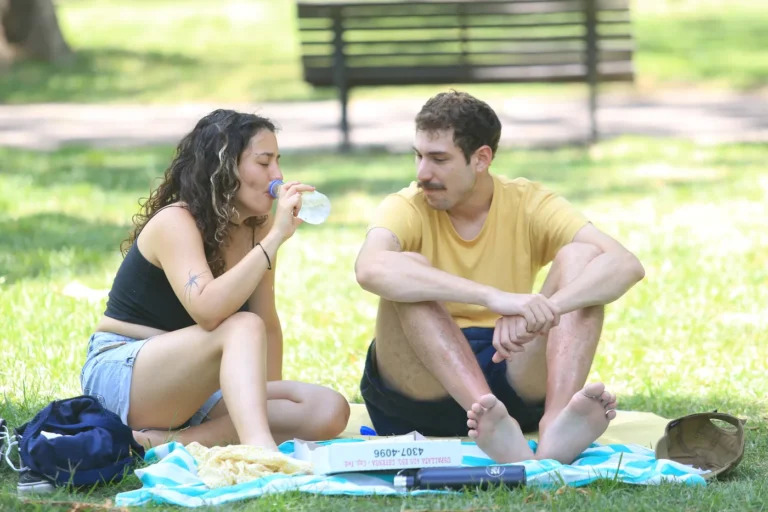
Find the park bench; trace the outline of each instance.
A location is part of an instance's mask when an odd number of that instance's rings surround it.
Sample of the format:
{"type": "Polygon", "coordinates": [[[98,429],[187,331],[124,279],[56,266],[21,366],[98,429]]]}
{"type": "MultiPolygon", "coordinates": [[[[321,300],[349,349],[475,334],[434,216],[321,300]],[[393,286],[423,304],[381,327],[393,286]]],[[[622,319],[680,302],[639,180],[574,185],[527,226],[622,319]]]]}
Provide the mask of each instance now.
{"type": "Polygon", "coordinates": [[[591,141],[598,137],[596,117],[598,82],[634,81],[632,38],[630,23],[629,0],[483,0],[345,1],[326,1],[298,0],[298,16],[304,80],[314,86],[333,86],[338,89],[341,106],[341,127],[344,148],[349,146],[349,126],[347,107],[350,88],[362,86],[436,84],[519,83],[556,83],[581,82],[589,85],[588,109],[591,141]]]}

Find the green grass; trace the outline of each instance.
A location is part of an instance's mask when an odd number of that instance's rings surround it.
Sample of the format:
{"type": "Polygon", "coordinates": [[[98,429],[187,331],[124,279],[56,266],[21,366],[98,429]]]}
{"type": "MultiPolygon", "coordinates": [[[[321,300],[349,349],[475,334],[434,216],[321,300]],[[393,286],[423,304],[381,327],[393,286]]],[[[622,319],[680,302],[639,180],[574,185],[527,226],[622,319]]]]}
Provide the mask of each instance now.
{"type": "MultiPolygon", "coordinates": [[[[760,510],[768,500],[768,405],[764,394],[768,387],[766,331],[768,324],[768,235],[764,227],[768,212],[768,145],[697,146],[686,142],[619,139],[587,150],[575,148],[552,151],[502,151],[493,167],[498,173],[540,180],[573,200],[599,227],[618,238],[640,257],[648,277],[607,310],[603,336],[590,378],[603,380],[619,393],[621,408],[654,412],[668,418],[713,409],[749,418],[746,458],[732,477],[699,490],[672,485],[641,489],[606,481],[583,490],[548,492],[526,489],[418,499],[357,499],[286,495],[266,498],[237,506],[246,510],[297,509],[330,510],[520,509],[595,510],[760,510]]],[[[64,149],[50,154],[0,149],[0,329],[3,351],[0,360],[0,414],[15,426],[28,419],[49,400],[80,394],[78,378],[88,338],[105,304],[64,296],[64,286],[75,281],[100,290],[109,287],[120,260],[118,248],[138,203],[171,158],[171,147],[124,150],[64,149]]],[[[385,153],[355,153],[345,156],[328,153],[287,154],[282,162],[286,177],[308,181],[330,196],[333,203],[332,217],[324,226],[303,225],[281,251],[277,280],[277,301],[285,332],[285,377],[333,386],[355,402],[366,348],[372,335],[376,301],[354,283],[353,264],[370,212],[385,194],[404,186],[414,174],[411,156],[385,153]]],[[[62,494],[57,499],[99,501],[140,485],[133,476],[119,486],[73,496],[62,494]]],[[[12,495],[15,476],[3,465],[0,471],[0,509],[20,507],[12,495]]]]}
{"type": "MultiPolygon", "coordinates": [[[[230,102],[291,101],[337,97],[331,88],[315,89],[303,82],[297,33],[296,10],[293,0],[269,1],[265,0],[208,2],[201,0],[185,0],[183,6],[171,0],[60,0],[57,5],[63,33],[77,54],[73,63],[58,68],[38,63],[21,63],[3,75],[0,81],[0,102],[19,104],[29,102],[121,102],[170,103],[203,101],[230,102]]],[[[633,32],[636,38],[637,87],[643,90],[670,87],[716,87],[751,89],[765,86],[768,81],[768,63],[762,51],[768,44],[768,8],[750,0],[669,2],[665,0],[633,1],[633,32]]],[[[531,94],[583,94],[584,86],[518,85],[477,85],[464,88],[483,97],[531,94]]],[[[407,87],[362,88],[353,92],[354,97],[377,97],[413,95],[424,97],[446,87],[415,86],[407,87]]]]}

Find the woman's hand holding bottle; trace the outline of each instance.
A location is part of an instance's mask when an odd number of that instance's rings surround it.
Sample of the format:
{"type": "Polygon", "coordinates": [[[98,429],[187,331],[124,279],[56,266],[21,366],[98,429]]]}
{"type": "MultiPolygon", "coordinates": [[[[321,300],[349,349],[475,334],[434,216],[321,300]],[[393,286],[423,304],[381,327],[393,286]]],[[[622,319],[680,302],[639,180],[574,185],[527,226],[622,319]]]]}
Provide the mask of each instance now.
{"type": "Polygon", "coordinates": [[[277,203],[274,222],[272,229],[279,235],[283,242],[293,235],[297,227],[303,222],[297,215],[301,207],[301,193],[316,190],[313,186],[302,184],[300,182],[292,181],[280,185],[277,194],[277,203]]]}

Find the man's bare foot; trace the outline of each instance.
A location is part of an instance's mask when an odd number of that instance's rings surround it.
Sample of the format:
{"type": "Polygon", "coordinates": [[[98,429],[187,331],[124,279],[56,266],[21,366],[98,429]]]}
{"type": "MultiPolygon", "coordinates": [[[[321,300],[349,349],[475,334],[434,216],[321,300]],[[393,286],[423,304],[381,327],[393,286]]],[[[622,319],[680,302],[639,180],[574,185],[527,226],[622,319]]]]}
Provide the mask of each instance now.
{"type": "Polygon", "coordinates": [[[468,418],[467,425],[469,429],[468,436],[475,439],[478,447],[497,463],[510,463],[533,459],[534,455],[527,442],[518,424],[509,414],[505,406],[492,393],[481,397],[467,413],[468,418]]]}
{"type": "Polygon", "coordinates": [[[616,396],[605,390],[605,386],[601,383],[591,383],[575,394],[567,405],[551,423],[546,430],[540,433],[539,447],[536,454],[536,459],[554,459],[564,464],[570,464],[592,443],[605,432],[609,423],[616,415],[616,396]]]}

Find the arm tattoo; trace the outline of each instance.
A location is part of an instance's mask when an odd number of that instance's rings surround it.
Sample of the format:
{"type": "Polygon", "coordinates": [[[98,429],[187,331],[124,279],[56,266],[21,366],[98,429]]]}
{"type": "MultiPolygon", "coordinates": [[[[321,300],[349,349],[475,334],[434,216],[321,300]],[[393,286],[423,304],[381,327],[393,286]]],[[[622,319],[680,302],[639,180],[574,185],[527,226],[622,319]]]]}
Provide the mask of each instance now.
{"type": "Polygon", "coordinates": [[[191,301],[192,288],[194,287],[199,290],[199,285],[198,281],[199,277],[208,272],[205,271],[195,275],[192,275],[190,269],[189,274],[189,278],[184,288],[187,296],[187,300],[191,301]]]}

